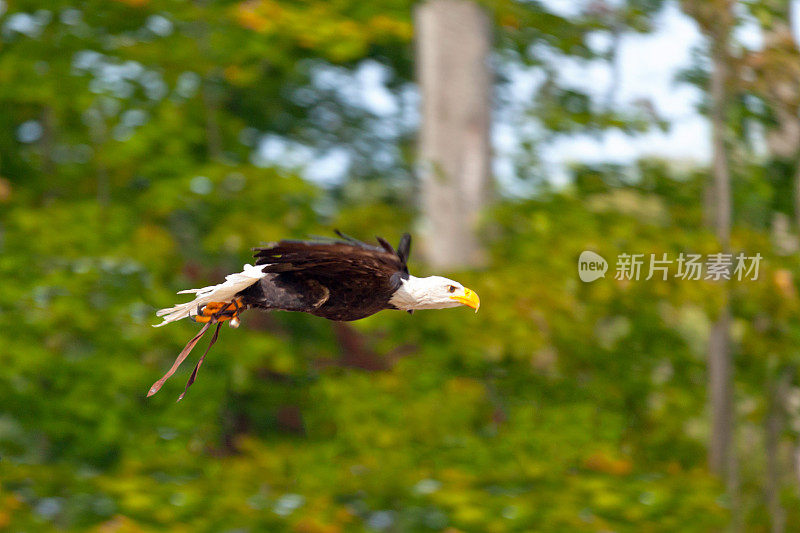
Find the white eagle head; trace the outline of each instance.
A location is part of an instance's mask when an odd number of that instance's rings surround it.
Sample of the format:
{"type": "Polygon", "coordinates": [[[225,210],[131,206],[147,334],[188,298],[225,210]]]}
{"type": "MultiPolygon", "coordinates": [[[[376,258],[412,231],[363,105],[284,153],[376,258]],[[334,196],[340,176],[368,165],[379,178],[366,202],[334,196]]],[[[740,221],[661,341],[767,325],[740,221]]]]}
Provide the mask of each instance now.
{"type": "Polygon", "coordinates": [[[401,285],[391,298],[390,303],[399,309],[409,311],[427,309],[441,309],[467,305],[477,311],[480,305],[480,299],[475,292],[456,281],[439,276],[432,276],[421,278],[410,276],[403,280],[401,285]]]}

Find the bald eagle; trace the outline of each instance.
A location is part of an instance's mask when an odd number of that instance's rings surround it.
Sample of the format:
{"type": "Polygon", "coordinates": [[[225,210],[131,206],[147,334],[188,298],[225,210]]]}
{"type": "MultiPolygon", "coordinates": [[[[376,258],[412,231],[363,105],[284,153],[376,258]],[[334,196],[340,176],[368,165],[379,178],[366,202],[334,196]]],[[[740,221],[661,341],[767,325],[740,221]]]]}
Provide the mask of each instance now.
{"type": "Polygon", "coordinates": [[[155,394],[183,361],[212,324],[217,325],[208,347],[195,368],[178,400],[182,399],[195,378],[206,354],[217,339],[221,325],[226,321],[234,328],[238,327],[240,314],[249,308],[304,312],[335,321],[354,321],[387,309],[400,310],[410,312],[423,309],[441,309],[465,305],[478,310],[480,301],[476,293],[457,282],[440,276],[418,278],[409,274],[407,263],[410,251],[411,238],[409,234],[402,235],[396,251],[384,238],[377,237],[378,245],[370,245],[336,231],[339,239],[323,239],[312,241],[283,240],[255,250],[255,266],[245,265],[242,272],[227,275],[224,283],[198,289],[191,289],[178,292],[195,294],[195,300],[156,311],[163,320],[156,328],[186,317],[206,325],[189,341],[169,371],[150,388],[148,396],[155,394]]]}

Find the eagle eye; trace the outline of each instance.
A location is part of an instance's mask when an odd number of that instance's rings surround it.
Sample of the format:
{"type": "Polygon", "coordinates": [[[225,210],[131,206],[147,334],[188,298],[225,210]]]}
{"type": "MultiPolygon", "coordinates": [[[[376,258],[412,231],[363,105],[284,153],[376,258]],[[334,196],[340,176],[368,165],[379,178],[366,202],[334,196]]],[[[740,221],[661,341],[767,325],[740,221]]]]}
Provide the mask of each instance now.
{"type": "Polygon", "coordinates": [[[454,293],[456,291],[456,287],[452,285],[449,285],[448,288],[448,292],[450,293],[454,293]]]}

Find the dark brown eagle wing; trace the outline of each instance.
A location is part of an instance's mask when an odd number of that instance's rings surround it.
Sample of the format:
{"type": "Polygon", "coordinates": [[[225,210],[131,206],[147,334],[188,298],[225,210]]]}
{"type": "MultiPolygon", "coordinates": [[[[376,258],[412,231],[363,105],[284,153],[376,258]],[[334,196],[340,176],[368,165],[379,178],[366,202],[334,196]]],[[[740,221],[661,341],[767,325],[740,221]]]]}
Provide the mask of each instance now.
{"type": "Polygon", "coordinates": [[[283,240],[266,247],[255,249],[256,265],[265,265],[263,271],[276,273],[289,272],[300,272],[320,278],[330,278],[353,279],[363,277],[383,277],[387,280],[397,273],[402,276],[408,274],[406,262],[410,237],[405,234],[402,239],[400,248],[406,255],[401,255],[393,249],[389,243],[382,238],[378,238],[380,246],[374,246],[343,235],[337,232],[345,240],[327,241],[301,241],[283,240]]]}
{"type": "MultiPolygon", "coordinates": [[[[337,232],[341,240],[298,241],[286,240],[255,250],[256,265],[263,265],[263,272],[273,275],[271,283],[278,287],[316,287],[324,291],[324,299],[311,307],[298,309],[332,320],[356,320],[375,313],[383,309],[392,309],[391,298],[409,275],[405,260],[409,251],[410,237],[404,235],[396,252],[384,239],[378,238],[378,246],[367,244],[337,232]]],[[[269,296],[269,287],[261,287],[261,294],[255,297],[264,301],[261,307],[272,307],[274,298],[269,296]]]]}

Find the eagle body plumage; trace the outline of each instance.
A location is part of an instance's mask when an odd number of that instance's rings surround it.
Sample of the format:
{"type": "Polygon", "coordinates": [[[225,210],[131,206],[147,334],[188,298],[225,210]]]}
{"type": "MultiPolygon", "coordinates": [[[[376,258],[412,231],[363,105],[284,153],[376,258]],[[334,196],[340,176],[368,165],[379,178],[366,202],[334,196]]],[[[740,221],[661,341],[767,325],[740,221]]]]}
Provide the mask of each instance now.
{"type": "Polygon", "coordinates": [[[267,275],[240,294],[244,303],[258,308],[305,312],[331,320],[342,321],[358,320],[385,309],[396,309],[390,302],[391,296],[402,286],[402,280],[409,278],[406,262],[410,245],[410,236],[405,234],[396,252],[385,240],[380,239],[381,247],[372,246],[352,239],[343,242],[283,241],[267,247],[256,249],[256,266],[264,265],[263,270],[267,275]]]}
{"type": "Polygon", "coordinates": [[[335,321],[352,321],[364,318],[385,309],[394,309],[388,301],[401,282],[399,276],[392,276],[390,284],[383,290],[377,290],[357,280],[339,280],[316,276],[311,273],[271,273],[238,294],[245,306],[266,310],[299,311],[335,321]]]}

